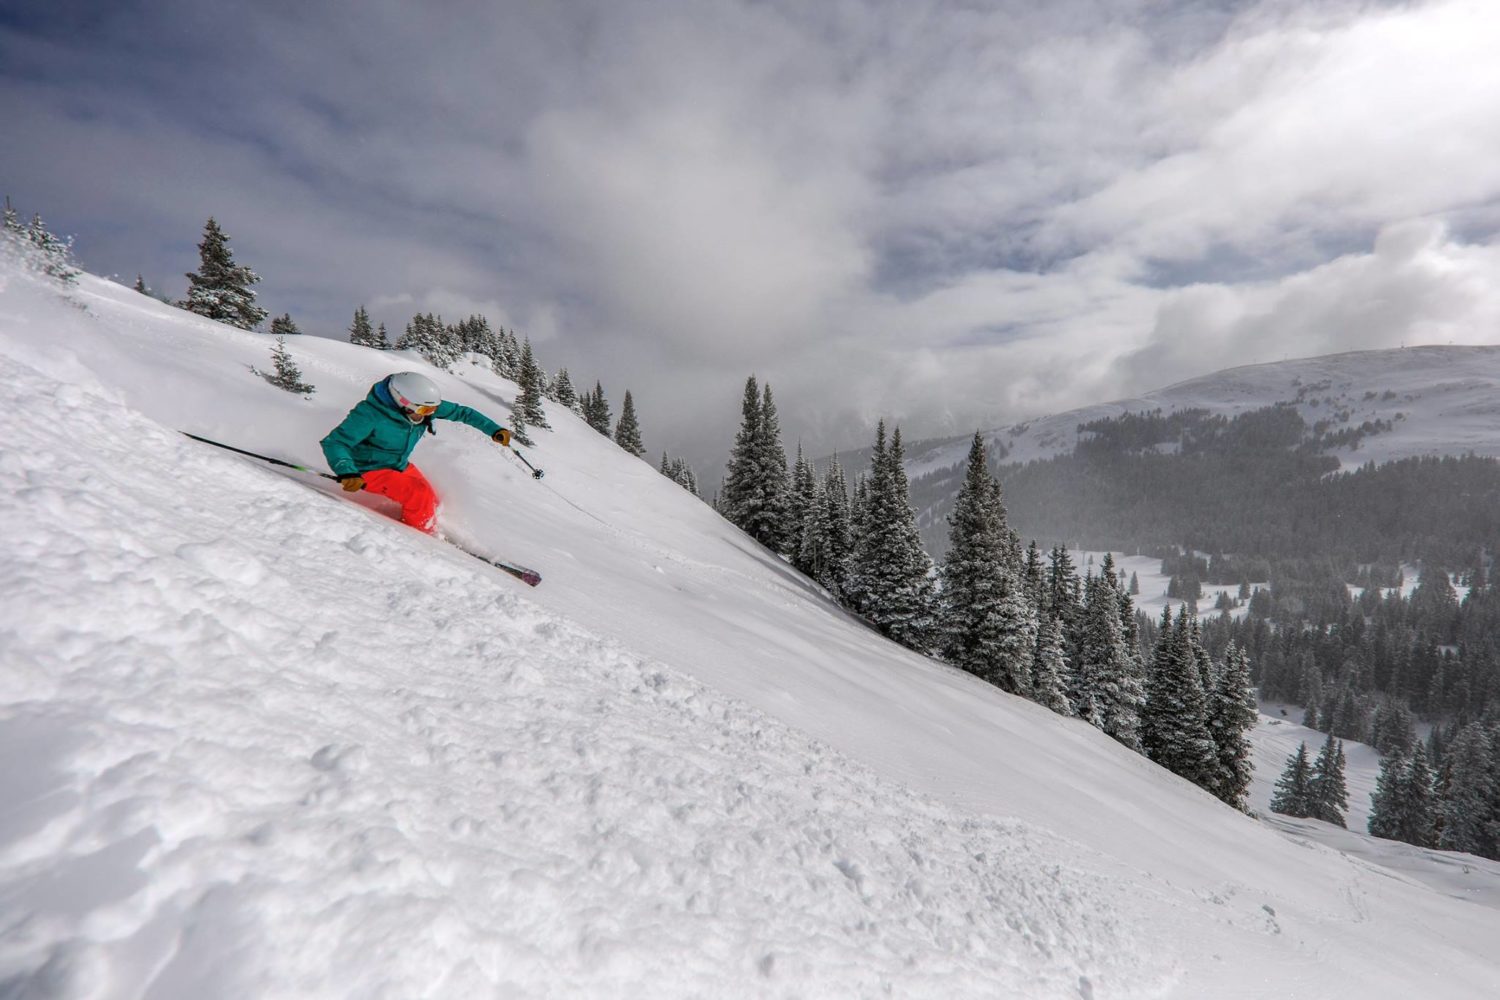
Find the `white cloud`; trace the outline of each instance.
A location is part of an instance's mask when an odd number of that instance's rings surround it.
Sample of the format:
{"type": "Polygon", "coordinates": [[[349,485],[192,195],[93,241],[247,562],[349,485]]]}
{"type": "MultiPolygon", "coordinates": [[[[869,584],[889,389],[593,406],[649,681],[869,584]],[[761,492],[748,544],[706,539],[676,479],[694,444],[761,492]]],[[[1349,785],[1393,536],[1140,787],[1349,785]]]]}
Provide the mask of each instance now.
{"type": "Polygon", "coordinates": [[[1171,293],[1162,304],[1148,342],[1128,359],[1126,367],[1134,386],[1170,382],[1215,368],[1256,361],[1425,343],[1493,344],[1500,329],[1500,247],[1467,245],[1452,241],[1440,225],[1416,220],[1383,228],[1370,252],[1349,255],[1273,283],[1240,287],[1202,285],[1171,293]]]}
{"type": "Polygon", "coordinates": [[[204,216],[218,214],[241,257],[264,274],[263,302],[334,331],[365,301],[395,330],[415,311],[481,312],[545,345],[541,360],[619,397],[632,388],[652,446],[721,454],[732,435],[743,377],[752,370],[775,385],[785,428],[815,450],[861,443],[878,413],[905,421],[909,435],[970,429],[1156,386],[1219,366],[1322,351],[1494,337],[1500,195],[1500,16],[1469,0],[1158,5],[1145,0],[981,5],[875,0],[810,5],[772,2],[469,3],[441,11],[335,3],[237,11],[236,44],[204,48],[219,4],[182,0],[32,37],[0,29],[0,112],[27,143],[7,152],[7,180],[20,203],[76,223],[83,260],[103,271],[159,278],[186,270],[204,216]]]}
{"type": "Polygon", "coordinates": [[[1163,119],[1192,122],[1173,154],[1119,175],[1109,186],[1058,211],[1057,225],[1090,242],[1117,241],[1142,255],[1190,261],[1219,243],[1276,248],[1288,233],[1376,226],[1400,219],[1450,211],[1500,197],[1500,175],[1489,167],[1500,148],[1500,62],[1500,17],[1480,3],[1446,2],[1413,5],[1333,23],[1309,23],[1299,14],[1268,26],[1251,17],[1218,47],[1168,78],[1153,113],[1163,119]]]}
{"type": "Polygon", "coordinates": [[[589,286],[596,310],[614,325],[652,336],[672,350],[743,366],[821,333],[831,307],[864,277],[867,252],[849,229],[846,214],[859,178],[850,176],[842,187],[826,175],[792,171],[732,128],[722,117],[695,109],[654,110],[647,120],[621,125],[590,114],[556,114],[537,124],[529,145],[536,189],[555,237],[568,241],[575,282],[589,286]]]}

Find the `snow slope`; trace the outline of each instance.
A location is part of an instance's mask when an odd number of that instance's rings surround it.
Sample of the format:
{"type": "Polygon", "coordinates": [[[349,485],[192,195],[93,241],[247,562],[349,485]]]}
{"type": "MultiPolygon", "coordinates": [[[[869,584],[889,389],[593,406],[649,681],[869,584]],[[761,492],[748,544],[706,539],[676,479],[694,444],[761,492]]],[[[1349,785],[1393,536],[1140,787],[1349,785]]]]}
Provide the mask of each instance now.
{"type": "MultiPolygon", "coordinates": [[[[534,591],[365,505],[177,435],[180,428],[293,460],[317,460],[317,440],[381,374],[422,363],[308,337],[290,346],[317,394],[304,400],[269,387],[247,369],[268,364],[268,337],[218,327],[87,275],[68,302],[30,276],[0,270],[0,539],[10,557],[0,602],[0,997],[850,997],[1477,997],[1493,995],[1500,914],[1237,814],[1102,736],[878,639],[686,493],[564,413],[528,456],[548,472],[538,483],[481,436],[454,424],[423,445],[416,458],[446,498],[444,525],[474,547],[541,568],[547,581],[534,591]]],[[[505,419],[514,387],[477,368],[435,376],[448,396],[505,419]]]]}
{"type": "Polygon", "coordinates": [[[1500,907],[1500,862],[1461,853],[1429,850],[1369,836],[1366,832],[1380,763],[1378,752],[1368,745],[1344,740],[1348,808],[1345,815],[1347,829],[1313,820],[1291,818],[1270,813],[1269,807],[1277,779],[1300,744],[1306,743],[1311,760],[1326,740],[1326,734],[1300,725],[1303,707],[1265,702],[1262,706],[1258,725],[1252,736],[1255,772],[1249,803],[1267,822],[1300,839],[1309,840],[1411,876],[1450,895],[1493,907],[1500,907]]]}
{"type": "MultiPolygon", "coordinates": [[[[1007,462],[1023,462],[1073,451],[1079,424],[1134,413],[1200,408],[1228,417],[1284,402],[1295,406],[1310,427],[1326,420],[1329,432],[1389,420],[1393,429],[1363,437],[1356,446],[1329,450],[1348,470],[1373,460],[1376,464],[1416,456],[1473,454],[1500,458],[1500,346],[1433,346],[1346,353],[1233,368],[1179,383],[1136,397],[1085,407],[985,432],[986,439],[1005,446],[1007,462]]],[[[907,465],[911,477],[962,464],[970,442],[965,437],[931,449],[914,446],[921,456],[907,465]]]]}

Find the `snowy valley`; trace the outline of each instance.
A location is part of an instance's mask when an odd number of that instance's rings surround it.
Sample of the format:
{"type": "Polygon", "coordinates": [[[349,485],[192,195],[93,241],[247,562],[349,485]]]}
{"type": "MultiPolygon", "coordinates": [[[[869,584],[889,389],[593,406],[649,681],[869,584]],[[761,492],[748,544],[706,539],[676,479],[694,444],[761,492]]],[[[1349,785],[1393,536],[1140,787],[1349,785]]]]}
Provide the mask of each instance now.
{"type": "MultiPolygon", "coordinates": [[[[318,465],[318,441],[392,364],[428,372],[451,398],[505,420],[516,388],[477,365],[439,372],[418,359],[306,336],[288,342],[315,394],[288,396],[248,370],[267,365],[270,338],[208,322],[91,275],[65,294],[34,274],[0,272],[1,532],[11,562],[0,595],[0,997],[394,997],[1489,997],[1500,982],[1500,865],[1383,845],[1308,821],[1262,821],[1238,813],[1100,733],[881,639],[699,501],[564,412],[525,454],[548,473],[541,482],[480,435],[449,425],[416,458],[445,498],[444,530],[476,550],[539,568],[546,581],[534,590],[392,520],[378,501],[349,502],[317,476],[284,472],[187,440],[183,430],[298,463],[318,465]]],[[[1361,448],[1417,448],[1442,430],[1482,436],[1444,408],[1412,349],[1380,375],[1408,419],[1361,448]]],[[[1262,725],[1256,807],[1288,746],[1274,716],[1262,725]]],[[[1500,351],[1443,349],[1448,364],[1500,365],[1500,351]]],[[[1039,423],[1021,435],[1039,453],[1051,440],[1039,423]]],[[[1459,409],[1480,421],[1478,385],[1459,409]]]]}

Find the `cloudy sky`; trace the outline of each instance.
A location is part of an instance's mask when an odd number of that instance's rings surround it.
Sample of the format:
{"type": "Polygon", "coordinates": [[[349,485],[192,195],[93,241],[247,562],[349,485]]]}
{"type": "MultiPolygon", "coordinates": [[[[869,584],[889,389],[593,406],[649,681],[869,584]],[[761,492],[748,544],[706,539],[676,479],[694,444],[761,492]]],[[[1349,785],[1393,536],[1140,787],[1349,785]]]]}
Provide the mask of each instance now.
{"type": "Polygon", "coordinates": [[[262,274],[261,304],[312,331],[338,336],[359,303],[396,333],[414,312],[480,313],[533,339],[543,364],[604,385],[614,405],[632,388],[653,454],[665,448],[705,461],[727,451],[747,373],[773,383],[790,447],[800,435],[813,451],[866,444],[876,415],[901,422],[908,438],[971,430],[1152,388],[1229,365],[1412,343],[1500,342],[1500,6],[1492,0],[1410,2],[1174,0],[948,0],[563,0],[54,1],[0,6],[0,190],[75,239],[84,266],[181,296],[205,218],[216,215],[240,260],[262,274]]]}

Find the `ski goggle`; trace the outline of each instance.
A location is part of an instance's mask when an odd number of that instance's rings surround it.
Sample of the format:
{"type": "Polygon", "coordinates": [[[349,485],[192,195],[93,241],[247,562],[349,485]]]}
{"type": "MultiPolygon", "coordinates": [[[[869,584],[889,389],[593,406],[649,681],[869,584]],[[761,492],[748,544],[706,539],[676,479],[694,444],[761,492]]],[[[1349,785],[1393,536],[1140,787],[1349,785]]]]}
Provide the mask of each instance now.
{"type": "Polygon", "coordinates": [[[400,408],[404,411],[412,415],[424,417],[432,415],[437,408],[437,404],[422,404],[414,403],[393,390],[391,394],[400,408]]]}

